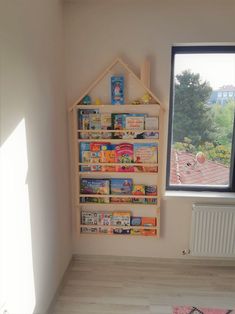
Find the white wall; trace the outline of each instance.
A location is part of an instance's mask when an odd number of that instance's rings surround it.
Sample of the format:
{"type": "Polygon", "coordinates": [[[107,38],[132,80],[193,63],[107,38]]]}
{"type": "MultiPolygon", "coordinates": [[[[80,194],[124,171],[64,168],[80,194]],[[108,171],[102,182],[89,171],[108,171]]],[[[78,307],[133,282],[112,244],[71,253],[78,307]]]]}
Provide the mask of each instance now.
{"type": "MultiPolygon", "coordinates": [[[[151,64],[151,84],[152,90],[167,107],[169,99],[171,45],[178,43],[196,43],[235,42],[234,30],[235,26],[235,0],[166,0],[162,1],[152,0],[98,0],[77,0],[67,1],[65,10],[66,48],[66,61],[68,102],[72,103],[117,55],[122,57],[138,75],[139,68],[145,57],[149,57],[151,64]]],[[[161,209],[161,228],[162,234],[159,240],[147,238],[125,238],[85,236],[78,238],[75,231],[73,239],[73,249],[74,253],[128,255],[139,256],[180,257],[183,249],[188,248],[192,202],[234,203],[234,200],[225,200],[218,198],[194,198],[174,197],[164,199],[161,209]]],[[[167,118],[164,124],[167,130],[167,118]]]]}
{"type": "Polygon", "coordinates": [[[67,119],[64,80],[63,8],[59,0],[0,0],[1,58],[1,158],[2,200],[1,207],[1,235],[3,239],[1,249],[2,257],[0,262],[4,262],[1,281],[7,289],[2,298],[9,313],[38,313],[43,314],[48,307],[71,257],[71,237],[68,153],[67,128],[67,119]]]}

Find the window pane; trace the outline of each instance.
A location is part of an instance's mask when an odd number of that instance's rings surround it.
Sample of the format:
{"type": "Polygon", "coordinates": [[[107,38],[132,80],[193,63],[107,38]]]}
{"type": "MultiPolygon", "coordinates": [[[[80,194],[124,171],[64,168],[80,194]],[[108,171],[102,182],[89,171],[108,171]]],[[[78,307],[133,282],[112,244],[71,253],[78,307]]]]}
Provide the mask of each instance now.
{"type": "Polygon", "coordinates": [[[170,186],[205,186],[209,187],[214,186],[228,187],[230,183],[231,162],[234,122],[235,98],[235,53],[182,53],[175,54],[174,65],[174,75],[173,98],[171,150],[170,159],[170,186]]]}

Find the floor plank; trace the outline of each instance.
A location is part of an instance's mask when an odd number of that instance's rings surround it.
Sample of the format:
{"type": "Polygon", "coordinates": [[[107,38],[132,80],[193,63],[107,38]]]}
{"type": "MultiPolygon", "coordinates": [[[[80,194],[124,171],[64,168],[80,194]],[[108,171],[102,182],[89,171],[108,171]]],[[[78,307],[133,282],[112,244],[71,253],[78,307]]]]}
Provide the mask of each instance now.
{"type": "Polygon", "coordinates": [[[81,256],[75,258],[72,262],[52,311],[51,314],[172,314],[172,305],[188,305],[217,308],[235,309],[235,261],[191,260],[176,260],[144,258],[138,258],[87,256],[81,256]]]}

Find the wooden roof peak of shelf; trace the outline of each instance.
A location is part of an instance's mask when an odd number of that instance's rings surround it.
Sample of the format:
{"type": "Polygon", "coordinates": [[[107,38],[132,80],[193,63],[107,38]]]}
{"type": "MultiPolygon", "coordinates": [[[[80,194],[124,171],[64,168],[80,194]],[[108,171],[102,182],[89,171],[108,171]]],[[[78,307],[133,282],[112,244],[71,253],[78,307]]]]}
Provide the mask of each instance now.
{"type": "Polygon", "coordinates": [[[96,87],[99,83],[109,72],[117,63],[121,64],[124,69],[140,84],[145,91],[149,93],[157,104],[159,104],[162,109],[165,110],[163,106],[160,102],[159,100],[153,93],[129,67],[126,63],[124,63],[122,59],[118,57],[98,76],[98,77],[89,87],[68,109],[70,111],[74,109],[81,101],[87,94],[89,94],[92,89],[96,87]]]}

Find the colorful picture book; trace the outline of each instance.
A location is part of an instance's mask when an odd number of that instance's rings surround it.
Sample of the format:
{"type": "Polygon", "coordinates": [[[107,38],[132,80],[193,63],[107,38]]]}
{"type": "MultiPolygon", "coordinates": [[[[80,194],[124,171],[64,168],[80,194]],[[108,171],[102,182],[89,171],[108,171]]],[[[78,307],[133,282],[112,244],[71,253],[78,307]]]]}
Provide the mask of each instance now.
{"type": "MultiPolygon", "coordinates": [[[[115,179],[111,179],[111,194],[116,195],[131,195],[132,191],[133,180],[131,179],[125,179],[113,178],[115,179]]],[[[132,198],[125,198],[117,197],[119,198],[112,197],[111,199],[111,203],[130,203],[132,202],[132,198]]]]}
{"type": "MultiPolygon", "coordinates": [[[[124,143],[116,145],[115,152],[116,150],[116,162],[119,163],[124,163],[126,164],[133,163],[134,152],[133,151],[133,144],[127,143],[124,143]]],[[[124,165],[122,166],[118,166],[117,169],[118,172],[134,172],[134,167],[132,166],[124,165]]]]}
{"type": "Polygon", "coordinates": [[[93,196],[89,197],[80,197],[80,202],[83,203],[94,203],[105,204],[110,203],[110,201],[109,197],[98,197],[93,196]]]}
{"type": "MultiPolygon", "coordinates": [[[[83,163],[90,163],[90,143],[81,142],[80,145],[80,161],[83,163]]],[[[80,168],[81,171],[91,171],[91,169],[90,165],[82,165],[80,168]]]]}
{"type": "MultiPolygon", "coordinates": [[[[89,114],[89,129],[92,130],[100,130],[101,128],[101,114],[97,114],[99,113],[95,114],[89,114]]],[[[101,137],[101,133],[99,132],[96,133],[92,132],[90,133],[88,133],[90,139],[100,139],[101,137]]]]}
{"type": "MultiPolygon", "coordinates": [[[[104,130],[111,130],[112,128],[112,126],[111,113],[102,113],[101,116],[101,129],[104,130]]],[[[102,132],[101,134],[101,138],[104,139],[108,139],[112,138],[112,133],[110,132],[102,132]]]]}
{"type": "MultiPolygon", "coordinates": [[[[113,113],[115,114],[111,114],[111,116],[112,126],[113,130],[125,130],[125,119],[127,114],[123,113],[121,114],[113,113]]],[[[114,132],[113,134],[113,138],[120,139],[124,138],[123,137],[123,132],[114,132]]]]}
{"type": "MultiPolygon", "coordinates": [[[[78,110],[78,123],[79,129],[85,130],[89,130],[90,128],[90,115],[99,114],[99,109],[82,109],[78,110]]],[[[90,137],[90,133],[82,133],[81,131],[80,136],[80,138],[85,139],[89,139],[90,137]]]]}
{"type": "Polygon", "coordinates": [[[145,130],[151,130],[150,132],[144,132],[144,138],[147,139],[159,139],[159,132],[157,132],[159,129],[159,117],[145,117],[145,130]],[[152,130],[157,130],[156,131],[155,133],[155,131],[152,130]]]}
{"type": "Polygon", "coordinates": [[[127,132],[123,133],[123,136],[124,140],[126,138],[138,139],[144,138],[144,130],[145,118],[145,114],[127,114],[125,118],[125,126],[126,130],[128,130],[127,132]]]}
{"type": "Polygon", "coordinates": [[[131,226],[141,226],[142,221],[142,217],[136,217],[132,216],[131,219],[131,226]]]}
{"type": "MultiPolygon", "coordinates": [[[[145,195],[145,185],[141,184],[134,184],[133,186],[132,195],[145,195]]],[[[133,198],[132,201],[134,203],[145,203],[145,199],[143,198],[133,198]]]]}
{"type": "Polygon", "coordinates": [[[124,104],[124,77],[122,76],[112,76],[111,79],[111,104],[115,105],[120,104],[124,104]]]}
{"type": "Polygon", "coordinates": [[[113,230],[113,234],[119,234],[117,235],[123,234],[121,235],[125,234],[126,234],[126,235],[131,233],[131,229],[126,229],[120,228],[116,229],[116,228],[113,230]]]}
{"type": "Polygon", "coordinates": [[[142,217],[141,221],[141,225],[145,227],[152,227],[156,226],[156,218],[154,217],[142,217]]]}
{"type": "MultiPolygon", "coordinates": [[[[146,185],[145,188],[145,195],[150,196],[157,196],[157,186],[155,185],[146,185]]],[[[146,201],[146,203],[151,204],[157,204],[157,199],[155,198],[147,198],[146,201]]]]}
{"type": "Polygon", "coordinates": [[[135,116],[127,115],[125,121],[127,131],[128,130],[144,130],[144,116],[135,116]]]}
{"type": "Polygon", "coordinates": [[[80,183],[80,193],[83,194],[93,194],[106,195],[110,194],[110,180],[108,179],[95,179],[85,178],[81,178],[80,183]]]}
{"type": "Polygon", "coordinates": [[[145,130],[158,130],[159,128],[159,117],[145,117],[145,130]]]}
{"type": "Polygon", "coordinates": [[[106,211],[82,211],[81,214],[81,223],[84,225],[102,225],[107,226],[111,225],[112,216],[112,212],[106,211]]]}
{"type": "Polygon", "coordinates": [[[112,219],[112,226],[130,226],[130,221],[131,213],[129,212],[113,212],[112,219]]]}
{"type": "MultiPolygon", "coordinates": [[[[136,143],[138,144],[134,144],[134,162],[137,163],[149,163],[149,164],[158,162],[158,144],[156,143],[141,143],[143,144],[136,143]]],[[[149,165],[148,166],[138,167],[137,169],[141,171],[153,172],[157,172],[157,166],[153,166],[149,165]]]]}
{"type": "Polygon", "coordinates": [[[133,192],[132,191],[133,180],[129,178],[122,179],[116,178],[112,179],[111,180],[111,194],[117,195],[121,195],[121,194],[125,195],[129,195],[133,192]]]}
{"type": "MultiPolygon", "coordinates": [[[[116,149],[115,151],[116,145],[110,144],[103,144],[101,147],[101,163],[116,163],[116,149]]],[[[116,166],[114,165],[104,165],[106,166],[102,166],[102,171],[107,172],[116,172],[116,166]]]]}

